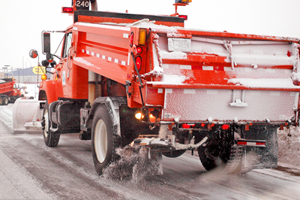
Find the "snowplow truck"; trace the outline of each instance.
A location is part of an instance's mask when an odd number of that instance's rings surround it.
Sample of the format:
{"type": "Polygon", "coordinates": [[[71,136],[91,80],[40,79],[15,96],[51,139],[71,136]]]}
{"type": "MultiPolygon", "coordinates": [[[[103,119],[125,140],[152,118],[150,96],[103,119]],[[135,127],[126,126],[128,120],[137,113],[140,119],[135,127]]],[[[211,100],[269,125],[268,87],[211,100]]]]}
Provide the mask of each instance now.
{"type": "Polygon", "coordinates": [[[6,105],[9,103],[13,103],[15,102],[17,98],[24,96],[22,95],[20,90],[14,87],[15,83],[12,78],[2,78],[4,79],[0,79],[0,105],[6,105]]]}
{"type": "MultiPolygon", "coordinates": [[[[63,12],[72,12],[75,22],[63,32],[64,36],[61,55],[53,55],[51,51],[51,31],[42,31],[43,51],[48,59],[41,62],[52,74],[40,84],[39,101],[44,103],[41,125],[45,144],[50,147],[57,147],[61,134],[70,133],[79,133],[80,140],[92,140],[92,153],[96,171],[100,176],[107,166],[118,159],[116,149],[125,146],[146,148],[150,159],[156,154],[174,158],[180,156],[187,150],[197,151],[201,162],[206,170],[212,170],[221,166],[229,172],[245,173],[255,168],[276,168],[278,156],[277,129],[299,124],[299,39],[283,37],[184,29],[184,19],[177,16],[138,15],[134,14],[93,11],[88,7],[97,8],[96,1],[74,1],[73,7],[63,8],[63,12]],[[53,56],[59,58],[59,62],[51,65],[53,56]]],[[[176,5],[190,3],[176,1],[176,5]]]]}

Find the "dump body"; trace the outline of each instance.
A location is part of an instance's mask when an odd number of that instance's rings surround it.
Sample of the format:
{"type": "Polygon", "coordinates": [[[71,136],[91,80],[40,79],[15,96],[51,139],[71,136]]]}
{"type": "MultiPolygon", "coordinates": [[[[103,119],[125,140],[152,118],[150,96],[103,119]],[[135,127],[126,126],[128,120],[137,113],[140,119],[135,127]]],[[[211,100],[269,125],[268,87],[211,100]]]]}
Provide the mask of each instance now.
{"type": "Polygon", "coordinates": [[[13,83],[12,79],[0,79],[0,94],[8,94],[12,92],[14,88],[14,81],[13,83]]]}
{"type": "MultiPolygon", "coordinates": [[[[294,115],[298,108],[299,86],[294,84],[291,76],[297,73],[299,56],[298,51],[298,39],[215,32],[209,32],[190,30],[156,25],[150,22],[142,22],[131,25],[105,24],[81,22],[75,22],[73,29],[73,41],[75,45],[71,47],[73,54],[73,64],[125,85],[127,80],[132,84],[128,89],[132,91],[127,97],[129,107],[140,107],[144,106],[161,108],[162,112],[161,121],[174,121],[174,119],[187,122],[227,121],[244,122],[263,122],[267,121],[279,123],[289,121],[294,115]],[[137,44],[130,48],[129,38],[132,33],[139,34],[140,29],[147,29],[147,44],[139,46],[143,49],[141,54],[135,53],[137,44]],[[139,71],[140,79],[134,68],[134,62],[131,57],[131,52],[142,59],[142,65],[139,71]],[[140,93],[139,87],[143,81],[142,97],[140,93]]],[[[61,75],[65,90],[62,95],[72,98],[72,94],[68,85],[66,76],[70,72],[62,70],[61,75]]],[[[78,81],[77,90],[80,86],[84,82],[78,81]]]]}
{"type": "Polygon", "coordinates": [[[164,108],[162,119],[167,120],[172,120],[176,118],[183,121],[212,121],[257,122],[279,122],[291,120],[298,108],[299,86],[293,83],[292,75],[297,72],[299,60],[298,39],[292,39],[249,35],[233,34],[224,32],[218,33],[182,30],[178,29],[173,32],[165,33],[160,30],[152,29],[152,34],[159,35],[157,53],[160,58],[161,80],[147,81],[148,91],[163,93],[164,108]]]}

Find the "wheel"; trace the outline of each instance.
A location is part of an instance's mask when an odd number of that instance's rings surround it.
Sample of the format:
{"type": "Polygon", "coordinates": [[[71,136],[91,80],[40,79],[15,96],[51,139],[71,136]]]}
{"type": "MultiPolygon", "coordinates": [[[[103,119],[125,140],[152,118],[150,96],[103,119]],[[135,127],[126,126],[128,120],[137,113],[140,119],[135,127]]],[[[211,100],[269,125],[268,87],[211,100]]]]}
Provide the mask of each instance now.
{"type": "Polygon", "coordinates": [[[43,115],[42,128],[43,126],[43,135],[45,144],[49,147],[57,147],[60,138],[60,134],[58,133],[56,133],[50,130],[51,125],[50,127],[49,111],[49,106],[47,102],[46,102],[43,115]]]}
{"type": "Polygon", "coordinates": [[[14,103],[16,101],[16,97],[10,97],[9,103],[14,103]]]}
{"type": "Polygon", "coordinates": [[[4,96],[3,96],[1,97],[0,98],[0,105],[7,105],[9,102],[8,97],[4,96]]]}
{"type": "Polygon", "coordinates": [[[170,158],[174,158],[178,157],[182,155],[187,151],[185,150],[175,150],[177,151],[166,152],[162,152],[163,155],[170,158]]]}
{"type": "Polygon", "coordinates": [[[198,149],[198,154],[201,162],[204,168],[208,171],[212,170],[219,166],[222,162],[219,156],[220,156],[217,152],[216,150],[215,152],[213,147],[206,147],[200,146],[198,149]]]}
{"type": "Polygon", "coordinates": [[[120,137],[116,135],[116,134],[113,128],[113,123],[111,118],[105,106],[99,106],[96,111],[94,117],[92,125],[92,151],[94,164],[96,171],[98,175],[102,175],[104,169],[111,163],[117,160],[118,157],[116,153],[116,148],[120,146],[120,137]]]}
{"type": "Polygon", "coordinates": [[[3,97],[3,105],[8,105],[9,102],[8,97],[4,96],[6,97],[3,97]]]}

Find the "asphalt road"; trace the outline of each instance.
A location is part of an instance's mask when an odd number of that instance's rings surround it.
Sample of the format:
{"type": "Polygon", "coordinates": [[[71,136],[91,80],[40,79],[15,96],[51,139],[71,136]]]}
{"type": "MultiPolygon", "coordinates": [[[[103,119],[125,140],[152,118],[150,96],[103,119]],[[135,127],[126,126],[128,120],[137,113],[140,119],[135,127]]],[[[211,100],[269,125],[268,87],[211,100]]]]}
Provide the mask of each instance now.
{"type": "Polygon", "coordinates": [[[26,133],[14,134],[12,130],[11,105],[7,106],[0,106],[0,199],[116,199],[207,199],[300,199],[300,178],[298,174],[274,169],[264,170],[254,170],[242,176],[232,175],[226,175],[219,171],[206,172],[202,166],[197,156],[193,156],[187,153],[178,158],[169,158],[163,157],[163,175],[151,175],[146,173],[146,168],[137,164],[135,170],[139,172],[133,177],[126,172],[114,170],[112,166],[103,177],[99,177],[94,170],[91,149],[91,142],[78,140],[78,134],[62,135],[57,148],[45,147],[42,134],[32,134],[26,133]]]}

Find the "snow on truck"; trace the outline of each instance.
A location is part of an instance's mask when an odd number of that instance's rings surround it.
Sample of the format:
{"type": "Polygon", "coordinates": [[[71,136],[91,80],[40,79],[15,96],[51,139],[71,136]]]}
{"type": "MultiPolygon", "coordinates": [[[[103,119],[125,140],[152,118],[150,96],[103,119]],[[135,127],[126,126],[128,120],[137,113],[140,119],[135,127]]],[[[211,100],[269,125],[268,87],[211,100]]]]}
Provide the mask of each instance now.
{"type": "Polygon", "coordinates": [[[15,83],[12,78],[4,78],[0,79],[0,105],[6,105],[9,103],[13,103],[17,100],[16,99],[23,96],[20,90],[16,88],[15,87],[15,83]]]}
{"type": "MultiPolygon", "coordinates": [[[[71,12],[74,16],[74,24],[65,30],[61,56],[51,54],[50,39],[51,31],[43,31],[43,51],[48,59],[42,62],[47,69],[51,68],[51,79],[44,76],[39,91],[38,109],[42,109],[41,124],[45,144],[50,147],[57,147],[61,134],[70,133],[80,133],[80,140],[92,140],[92,153],[96,171],[100,175],[107,166],[118,159],[116,149],[125,146],[146,148],[150,160],[158,156],[177,157],[181,155],[187,150],[197,150],[201,161],[206,170],[212,170],[221,165],[230,172],[244,173],[254,168],[273,168],[277,166],[278,151],[277,136],[277,129],[299,124],[299,39],[292,38],[184,29],[184,21],[177,12],[177,6],[188,5],[192,0],[175,0],[176,12],[173,16],[160,16],[105,12],[97,11],[97,1],[79,0],[73,2],[73,7],[63,8],[63,12],[71,12]],[[52,62],[54,56],[60,59],[58,64],[52,62]]],[[[34,49],[30,54],[37,58],[37,53],[34,49]]],[[[15,107],[22,107],[22,100],[15,107]]]]}

